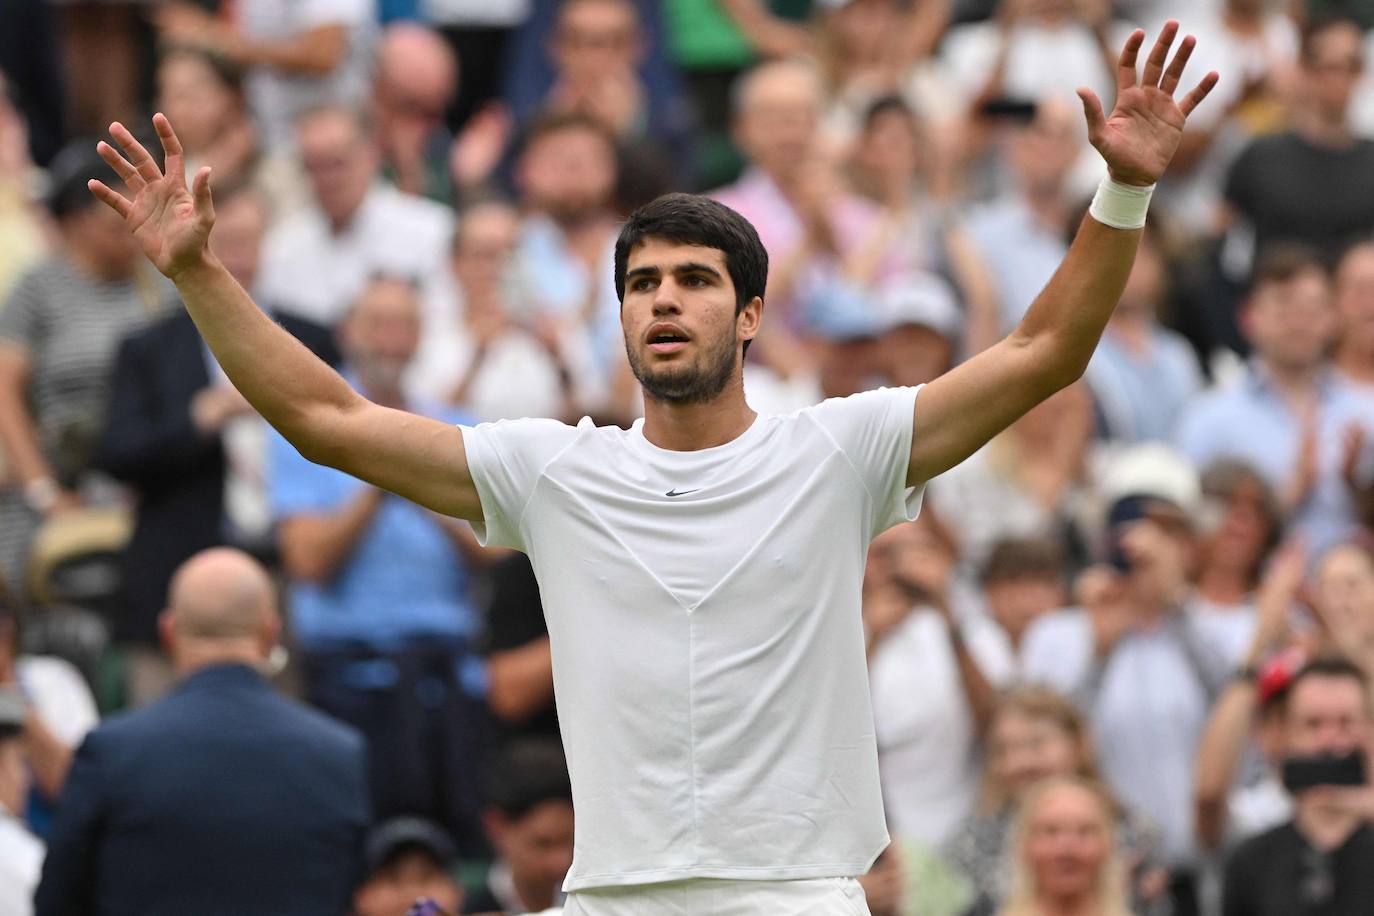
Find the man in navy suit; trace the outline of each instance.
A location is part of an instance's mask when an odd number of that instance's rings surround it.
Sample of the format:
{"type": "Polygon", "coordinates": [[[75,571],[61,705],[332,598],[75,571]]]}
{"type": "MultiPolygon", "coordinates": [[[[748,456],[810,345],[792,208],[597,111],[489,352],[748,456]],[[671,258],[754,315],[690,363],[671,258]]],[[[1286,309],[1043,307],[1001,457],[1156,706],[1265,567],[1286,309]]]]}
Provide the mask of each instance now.
{"type": "Polygon", "coordinates": [[[348,910],[352,890],[360,875],[369,810],[363,742],[354,731],[275,693],[259,670],[280,635],[272,585],[263,569],[244,552],[216,547],[192,558],[173,576],[170,607],[158,623],[182,683],[175,692],[146,708],[111,719],[88,736],[78,750],[63,792],[35,902],[38,916],[92,916],[132,913],[148,916],[224,913],[284,916],[335,916],[348,910]]]}
{"type": "MultiPolygon", "coordinates": [[[[138,492],[136,527],[123,559],[122,595],[114,626],[116,640],[139,647],[131,689],[135,703],[155,698],[169,686],[170,675],[157,652],[156,620],[167,601],[167,587],[173,573],[191,555],[215,545],[239,546],[264,559],[275,550],[267,507],[265,472],[266,426],[221,373],[184,308],[124,340],[111,377],[111,396],[98,463],[138,492]]],[[[245,288],[253,289],[267,217],[264,201],[249,187],[240,185],[217,198],[219,218],[213,247],[218,257],[245,288]]],[[[331,329],[285,314],[276,316],[284,328],[332,366],[340,361],[331,329]]]]}

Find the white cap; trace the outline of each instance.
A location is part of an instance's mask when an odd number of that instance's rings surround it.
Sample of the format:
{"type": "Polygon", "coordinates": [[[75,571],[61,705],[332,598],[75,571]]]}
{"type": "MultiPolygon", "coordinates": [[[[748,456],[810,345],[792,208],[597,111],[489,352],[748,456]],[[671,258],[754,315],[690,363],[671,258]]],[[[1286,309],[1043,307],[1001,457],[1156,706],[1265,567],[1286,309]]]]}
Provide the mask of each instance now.
{"type": "Polygon", "coordinates": [[[1167,502],[1180,509],[1191,519],[1196,519],[1202,507],[1202,495],[1198,473],[1189,460],[1173,449],[1161,443],[1144,443],[1127,447],[1109,458],[1104,469],[1100,491],[1105,505],[1110,506],[1127,497],[1140,496],[1167,502]]]}
{"type": "Polygon", "coordinates": [[[884,327],[888,330],[905,325],[915,325],[929,328],[951,340],[958,340],[963,327],[963,313],[953,288],[939,275],[924,271],[906,272],[884,284],[879,296],[879,309],[884,327]]]}

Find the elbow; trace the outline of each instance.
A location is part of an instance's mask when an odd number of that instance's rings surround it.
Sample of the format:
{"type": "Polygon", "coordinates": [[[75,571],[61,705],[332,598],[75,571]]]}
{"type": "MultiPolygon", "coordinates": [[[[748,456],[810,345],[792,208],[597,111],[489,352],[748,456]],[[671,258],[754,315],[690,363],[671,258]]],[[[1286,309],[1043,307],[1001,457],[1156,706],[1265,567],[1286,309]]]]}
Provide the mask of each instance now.
{"type": "Polygon", "coordinates": [[[1220,847],[1226,816],[1226,804],[1224,799],[1211,796],[1199,792],[1195,798],[1194,811],[1194,826],[1199,843],[1210,850],[1220,847]]]}
{"type": "Polygon", "coordinates": [[[1023,325],[1012,332],[1006,340],[1013,347],[1022,348],[1026,356],[1026,362],[1035,368],[1032,382],[1040,399],[1045,399],[1078,382],[1085,374],[1093,351],[1082,352],[1058,335],[1046,330],[1030,331],[1023,325]]]}

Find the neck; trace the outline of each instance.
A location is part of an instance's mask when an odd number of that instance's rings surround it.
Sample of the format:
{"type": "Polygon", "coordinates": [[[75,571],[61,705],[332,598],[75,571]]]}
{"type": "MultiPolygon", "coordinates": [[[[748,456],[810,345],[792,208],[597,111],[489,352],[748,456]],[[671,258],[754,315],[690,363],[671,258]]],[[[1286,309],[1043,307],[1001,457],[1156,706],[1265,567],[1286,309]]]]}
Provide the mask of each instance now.
{"type": "Polygon", "coordinates": [[[1208,564],[1201,572],[1197,585],[1197,591],[1206,600],[1220,604],[1236,604],[1243,600],[1250,590],[1246,570],[1238,568],[1208,564]]]}
{"type": "Polygon", "coordinates": [[[1295,113],[1294,126],[1299,136],[1316,146],[1337,148],[1347,146],[1352,142],[1353,138],[1345,112],[1336,112],[1323,109],[1318,106],[1303,106],[1295,113]]]}
{"type": "Polygon", "coordinates": [[[263,655],[260,644],[255,638],[223,639],[192,642],[183,640],[177,647],[173,660],[175,670],[179,678],[184,679],[205,668],[227,664],[239,664],[260,669],[263,663],[263,655]]]}
{"type": "Polygon", "coordinates": [[[1046,916],[1099,916],[1100,910],[1090,893],[1063,895],[1064,896],[1045,895],[1038,910],[1046,916]]]}
{"type": "Polygon", "coordinates": [[[1023,187],[1023,199],[1037,220],[1043,227],[1057,231],[1065,224],[1065,205],[1059,187],[1034,186],[1028,185],[1023,187]]]}
{"type": "Polygon", "coordinates": [[[1264,359],[1263,364],[1270,382],[1285,396],[1291,399],[1309,399],[1316,390],[1320,368],[1320,364],[1297,366],[1286,366],[1264,359]]]}
{"type": "Polygon", "coordinates": [[[646,393],[643,432],[646,439],[658,447],[675,451],[696,451],[725,444],[735,439],[749,428],[756,415],[745,401],[741,377],[737,375],[718,396],[708,401],[684,404],[654,399],[646,393]]]}
{"type": "Polygon", "coordinates": [[[531,913],[536,913],[551,908],[557,903],[554,890],[547,882],[539,880],[520,879],[512,875],[512,881],[521,904],[531,913]]]}
{"type": "Polygon", "coordinates": [[[1300,834],[1315,848],[1322,851],[1329,851],[1340,847],[1361,824],[1360,815],[1314,802],[1308,797],[1299,797],[1296,806],[1294,822],[1300,834]]]}

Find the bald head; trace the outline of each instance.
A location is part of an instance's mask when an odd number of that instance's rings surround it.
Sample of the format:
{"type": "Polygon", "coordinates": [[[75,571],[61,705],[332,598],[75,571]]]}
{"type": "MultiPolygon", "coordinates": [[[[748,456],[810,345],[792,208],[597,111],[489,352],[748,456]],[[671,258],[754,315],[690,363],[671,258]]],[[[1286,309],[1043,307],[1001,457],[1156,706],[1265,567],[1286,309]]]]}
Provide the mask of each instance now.
{"type": "Polygon", "coordinates": [[[433,30],[412,22],[400,22],[386,27],[377,56],[378,104],[385,110],[389,105],[398,106],[416,113],[442,111],[457,89],[458,63],[455,55],[447,43],[433,30]]]}
{"type": "Polygon", "coordinates": [[[213,548],[197,554],[183,564],[172,578],[169,593],[170,600],[166,618],[175,635],[176,655],[193,644],[240,643],[256,645],[273,640],[278,626],[273,585],[263,568],[247,554],[231,548],[213,548]]]}
{"type": "Polygon", "coordinates": [[[824,84],[818,70],[806,62],[785,60],[759,65],[739,79],[734,89],[735,139],[748,158],[777,181],[785,184],[815,150],[819,123],[825,96],[824,84]]]}

